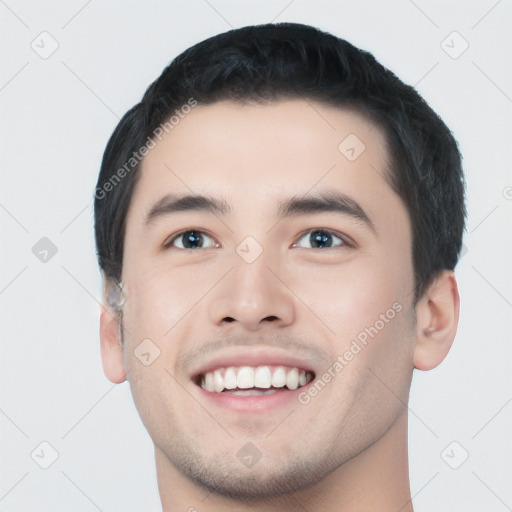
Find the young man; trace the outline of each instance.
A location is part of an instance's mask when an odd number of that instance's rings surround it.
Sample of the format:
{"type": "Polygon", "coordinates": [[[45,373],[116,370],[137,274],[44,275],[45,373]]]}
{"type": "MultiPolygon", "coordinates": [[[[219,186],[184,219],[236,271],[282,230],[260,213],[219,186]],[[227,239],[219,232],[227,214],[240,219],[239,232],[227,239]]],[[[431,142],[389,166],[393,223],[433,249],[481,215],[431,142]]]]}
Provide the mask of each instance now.
{"type": "Polygon", "coordinates": [[[407,86],[369,54],[333,36],[301,24],[272,24],[234,30],[199,43],[175,59],[120,122],[107,145],[95,194],[95,227],[99,263],[105,277],[105,308],[101,314],[101,353],[105,375],[113,382],[129,381],[136,407],[154,443],[159,489],[164,511],[347,511],[384,512],[411,511],[407,449],[407,402],[413,369],[429,370],[445,359],[456,333],[460,302],[453,270],[458,260],[465,220],[464,187],[459,150],[450,130],[411,87],[407,86]]]}

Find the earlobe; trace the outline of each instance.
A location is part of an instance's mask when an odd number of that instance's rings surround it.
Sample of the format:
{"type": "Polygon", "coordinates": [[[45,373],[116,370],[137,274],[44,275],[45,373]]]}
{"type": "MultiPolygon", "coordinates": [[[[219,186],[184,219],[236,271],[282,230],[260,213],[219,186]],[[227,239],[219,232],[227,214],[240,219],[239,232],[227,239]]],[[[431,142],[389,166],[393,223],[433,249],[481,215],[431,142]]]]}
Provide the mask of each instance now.
{"type": "Polygon", "coordinates": [[[459,315],[460,300],[454,271],[444,270],[436,277],[416,306],[417,326],[417,341],[414,353],[414,367],[425,371],[435,368],[444,360],[452,345],[457,330],[459,315]]]}
{"type": "Polygon", "coordinates": [[[126,374],[124,366],[123,353],[123,348],[120,337],[120,328],[117,317],[103,306],[100,316],[100,347],[103,370],[107,378],[114,383],[123,383],[126,379],[126,374]]]}

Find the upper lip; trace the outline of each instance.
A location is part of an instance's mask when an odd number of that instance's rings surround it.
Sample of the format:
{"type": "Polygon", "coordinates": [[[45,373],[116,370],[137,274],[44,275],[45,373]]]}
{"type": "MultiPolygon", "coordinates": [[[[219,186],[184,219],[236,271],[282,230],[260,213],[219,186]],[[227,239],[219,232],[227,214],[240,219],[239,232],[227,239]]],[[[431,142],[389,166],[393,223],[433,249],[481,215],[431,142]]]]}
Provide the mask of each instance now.
{"type": "Polygon", "coordinates": [[[208,361],[204,362],[193,369],[190,375],[192,379],[196,379],[200,376],[219,368],[250,366],[268,366],[272,365],[279,366],[295,367],[299,369],[305,370],[315,375],[315,371],[310,360],[286,352],[275,348],[261,346],[259,347],[247,347],[240,346],[236,347],[231,347],[208,358],[208,361]]]}

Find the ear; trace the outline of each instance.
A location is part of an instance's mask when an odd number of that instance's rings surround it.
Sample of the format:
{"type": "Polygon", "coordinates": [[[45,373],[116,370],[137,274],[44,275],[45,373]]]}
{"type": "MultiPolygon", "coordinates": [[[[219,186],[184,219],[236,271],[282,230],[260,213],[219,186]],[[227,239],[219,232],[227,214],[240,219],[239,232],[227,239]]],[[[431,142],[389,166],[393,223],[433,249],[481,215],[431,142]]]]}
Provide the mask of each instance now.
{"type": "Polygon", "coordinates": [[[456,279],[453,271],[445,270],[436,277],[416,306],[417,330],[417,341],[414,353],[414,367],[420,370],[430,370],[436,367],[444,360],[450,349],[454,340],[458,324],[460,301],[456,279]]]}
{"type": "Polygon", "coordinates": [[[124,366],[123,353],[123,346],[120,337],[120,320],[103,305],[100,316],[100,347],[103,370],[107,378],[114,383],[123,383],[126,379],[126,374],[124,366]]]}

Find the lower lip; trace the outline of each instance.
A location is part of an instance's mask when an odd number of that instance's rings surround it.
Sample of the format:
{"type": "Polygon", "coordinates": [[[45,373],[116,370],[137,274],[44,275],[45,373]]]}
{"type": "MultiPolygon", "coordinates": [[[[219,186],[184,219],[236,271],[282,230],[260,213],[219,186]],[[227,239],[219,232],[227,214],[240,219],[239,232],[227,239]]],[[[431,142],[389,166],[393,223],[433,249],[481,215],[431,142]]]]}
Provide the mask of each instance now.
{"type": "Polygon", "coordinates": [[[198,386],[201,396],[217,406],[237,411],[246,412],[256,412],[267,411],[287,405],[294,402],[298,402],[298,396],[302,393],[307,391],[308,387],[315,381],[313,380],[307,384],[295,390],[277,391],[272,394],[266,394],[246,396],[225,392],[218,393],[214,392],[209,392],[198,386]]]}

